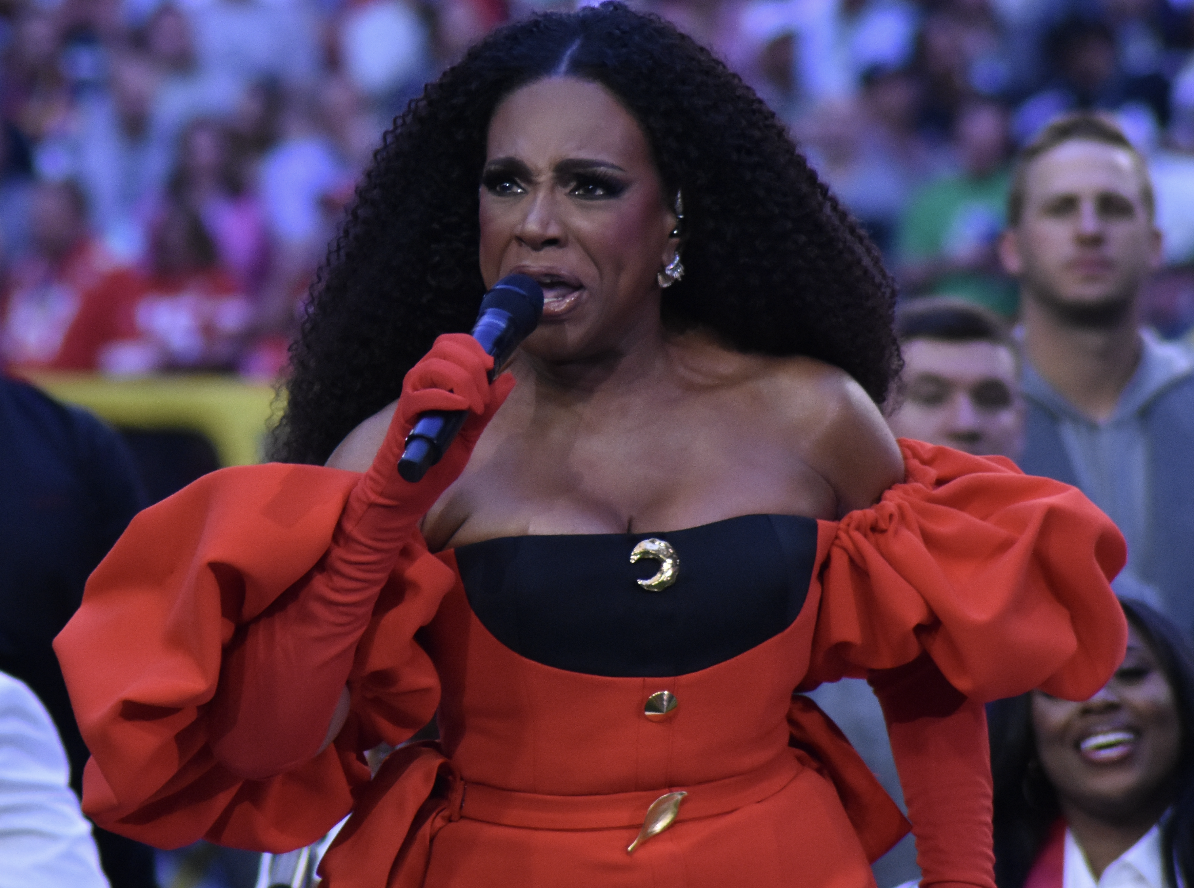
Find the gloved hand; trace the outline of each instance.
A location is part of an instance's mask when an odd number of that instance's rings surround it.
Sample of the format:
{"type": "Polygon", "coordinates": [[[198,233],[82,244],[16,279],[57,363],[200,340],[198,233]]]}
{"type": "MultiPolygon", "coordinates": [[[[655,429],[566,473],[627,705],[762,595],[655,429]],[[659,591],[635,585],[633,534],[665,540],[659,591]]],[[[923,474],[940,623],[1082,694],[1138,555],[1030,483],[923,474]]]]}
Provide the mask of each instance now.
{"type": "Polygon", "coordinates": [[[403,548],[417,532],[418,522],[462,471],[480,435],[513,387],[513,377],[504,373],[491,386],[487,375],[494,361],[470,335],[449,333],[438,338],[429,353],[408,372],[391,424],[373,462],[349,495],[324,558],[258,618],[238,631],[224,653],[219,686],[211,710],[211,746],[217,758],[238,776],[257,780],[286,770],[316,755],[325,741],[344,693],[358,641],[368,625],[379,593],[395,568],[403,548]],[[442,459],[417,483],[403,480],[396,469],[408,432],[420,414],[429,410],[467,410],[471,413],[442,459]]]}

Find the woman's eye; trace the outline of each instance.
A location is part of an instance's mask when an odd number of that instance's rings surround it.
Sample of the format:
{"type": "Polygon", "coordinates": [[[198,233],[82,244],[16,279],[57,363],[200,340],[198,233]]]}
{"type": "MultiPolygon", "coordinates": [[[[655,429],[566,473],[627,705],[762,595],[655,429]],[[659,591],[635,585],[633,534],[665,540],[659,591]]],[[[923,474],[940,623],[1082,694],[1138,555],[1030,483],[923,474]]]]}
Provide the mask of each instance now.
{"type": "Polygon", "coordinates": [[[570,190],[574,196],[585,199],[596,199],[616,197],[625,190],[625,186],[621,183],[611,179],[593,176],[582,176],[577,178],[570,190]]]}
{"type": "Polygon", "coordinates": [[[489,193],[500,196],[519,193],[523,190],[516,178],[498,170],[497,172],[487,173],[482,177],[482,185],[489,193]]]}
{"type": "Polygon", "coordinates": [[[1149,676],[1151,670],[1145,666],[1122,666],[1115,674],[1116,679],[1122,682],[1133,684],[1142,681],[1149,676]]]}

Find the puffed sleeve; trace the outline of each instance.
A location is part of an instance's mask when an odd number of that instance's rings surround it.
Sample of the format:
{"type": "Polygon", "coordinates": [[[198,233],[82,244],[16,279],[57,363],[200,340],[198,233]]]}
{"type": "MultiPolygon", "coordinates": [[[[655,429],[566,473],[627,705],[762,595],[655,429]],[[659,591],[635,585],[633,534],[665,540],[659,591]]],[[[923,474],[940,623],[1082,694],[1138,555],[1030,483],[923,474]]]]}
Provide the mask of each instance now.
{"type": "Polygon", "coordinates": [[[260,616],[321,561],[359,474],[321,467],[274,464],[226,469],[209,475],[140,514],[88,582],[82,606],[55,642],[82,732],[93,755],[84,773],[84,808],[104,827],[160,847],[179,847],[203,837],[228,845],[259,850],[288,850],[317,840],[352,807],[351,789],[370,778],[360,751],[382,740],[394,743],[431,718],[438,701],[439,684],[432,663],[412,639],[456,580],[453,570],[426,550],[417,534],[404,546],[358,648],[349,680],[353,712],[333,745],[281,775],[249,780],[230,772],[212,753],[210,713],[225,650],[240,627],[260,616]]]}
{"type": "Polygon", "coordinates": [[[1126,543],[1111,521],[1075,488],[1049,479],[1025,475],[1005,458],[974,456],[917,441],[900,440],[906,468],[905,481],[890,488],[874,507],[849,513],[840,522],[819,573],[821,596],[807,685],[904,666],[926,651],[948,682],[968,698],[984,701],[1020,694],[1035,687],[1068,699],[1086,699],[1104,684],[1121,661],[1126,641],[1126,622],[1108,583],[1126,562],[1126,543]]]}

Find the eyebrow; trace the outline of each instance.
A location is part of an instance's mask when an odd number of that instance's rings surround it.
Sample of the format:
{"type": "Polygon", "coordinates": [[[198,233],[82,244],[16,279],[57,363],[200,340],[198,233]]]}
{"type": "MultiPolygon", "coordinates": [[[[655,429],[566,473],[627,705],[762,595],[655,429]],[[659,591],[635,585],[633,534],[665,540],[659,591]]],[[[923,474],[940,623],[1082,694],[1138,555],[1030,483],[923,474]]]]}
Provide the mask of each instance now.
{"type": "MultiPolygon", "coordinates": [[[[599,169],[617,172],[625,174],[626,170],[618,165],[608,161],[586,158],[568,158],[559,162],[555,168],[555,172],[569,174],[599,169]]],[[[507,156],[494,159],[485,164],[485,169],[505,169],[513,171],[521,175],[529,175],[531,171],[528,165],[520,159],[512,156],[507,156]]]]}

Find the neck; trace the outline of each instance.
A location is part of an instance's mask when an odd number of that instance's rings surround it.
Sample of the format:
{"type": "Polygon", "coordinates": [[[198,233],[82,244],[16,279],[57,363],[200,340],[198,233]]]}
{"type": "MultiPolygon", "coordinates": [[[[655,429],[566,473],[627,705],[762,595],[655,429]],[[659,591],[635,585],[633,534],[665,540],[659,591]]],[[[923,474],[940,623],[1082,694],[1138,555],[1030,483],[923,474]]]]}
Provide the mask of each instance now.
{"type": "Polygon", "coordinates": [[[1128,311],[1122,319],[1107,327],[1080,327],[1069,323],[1028,296],[1022,299],[1026,357],[1043,378],[1080,411],[1095,420],[1105,420],[1112,414],[1120,395],[1139,363],[1142,347],[1136,311],[1128,311]]]}
{"type": "Polygon", "coordinates": [[[656,377],[665,350],[660,331],[654,331],[653,335],[642,340],[619,343],[614,347],[583,356],[555,359],[519,350],[511,368],[519,380],[532,381],[536,396],[567,401],[587,401],[598,395],[635,391],[656,377]]]}
{"type": "Polygon", "coordinates": [[[1107,867],[1139,841],[1156,823],[1164,812],[1164,806],[1146,805],[1132,812],[1132,817],[1114,823],[1063,803],[1061,807],[1068,826],[1085,857],[1095,879],[1099,879],[1107,867]]]}

